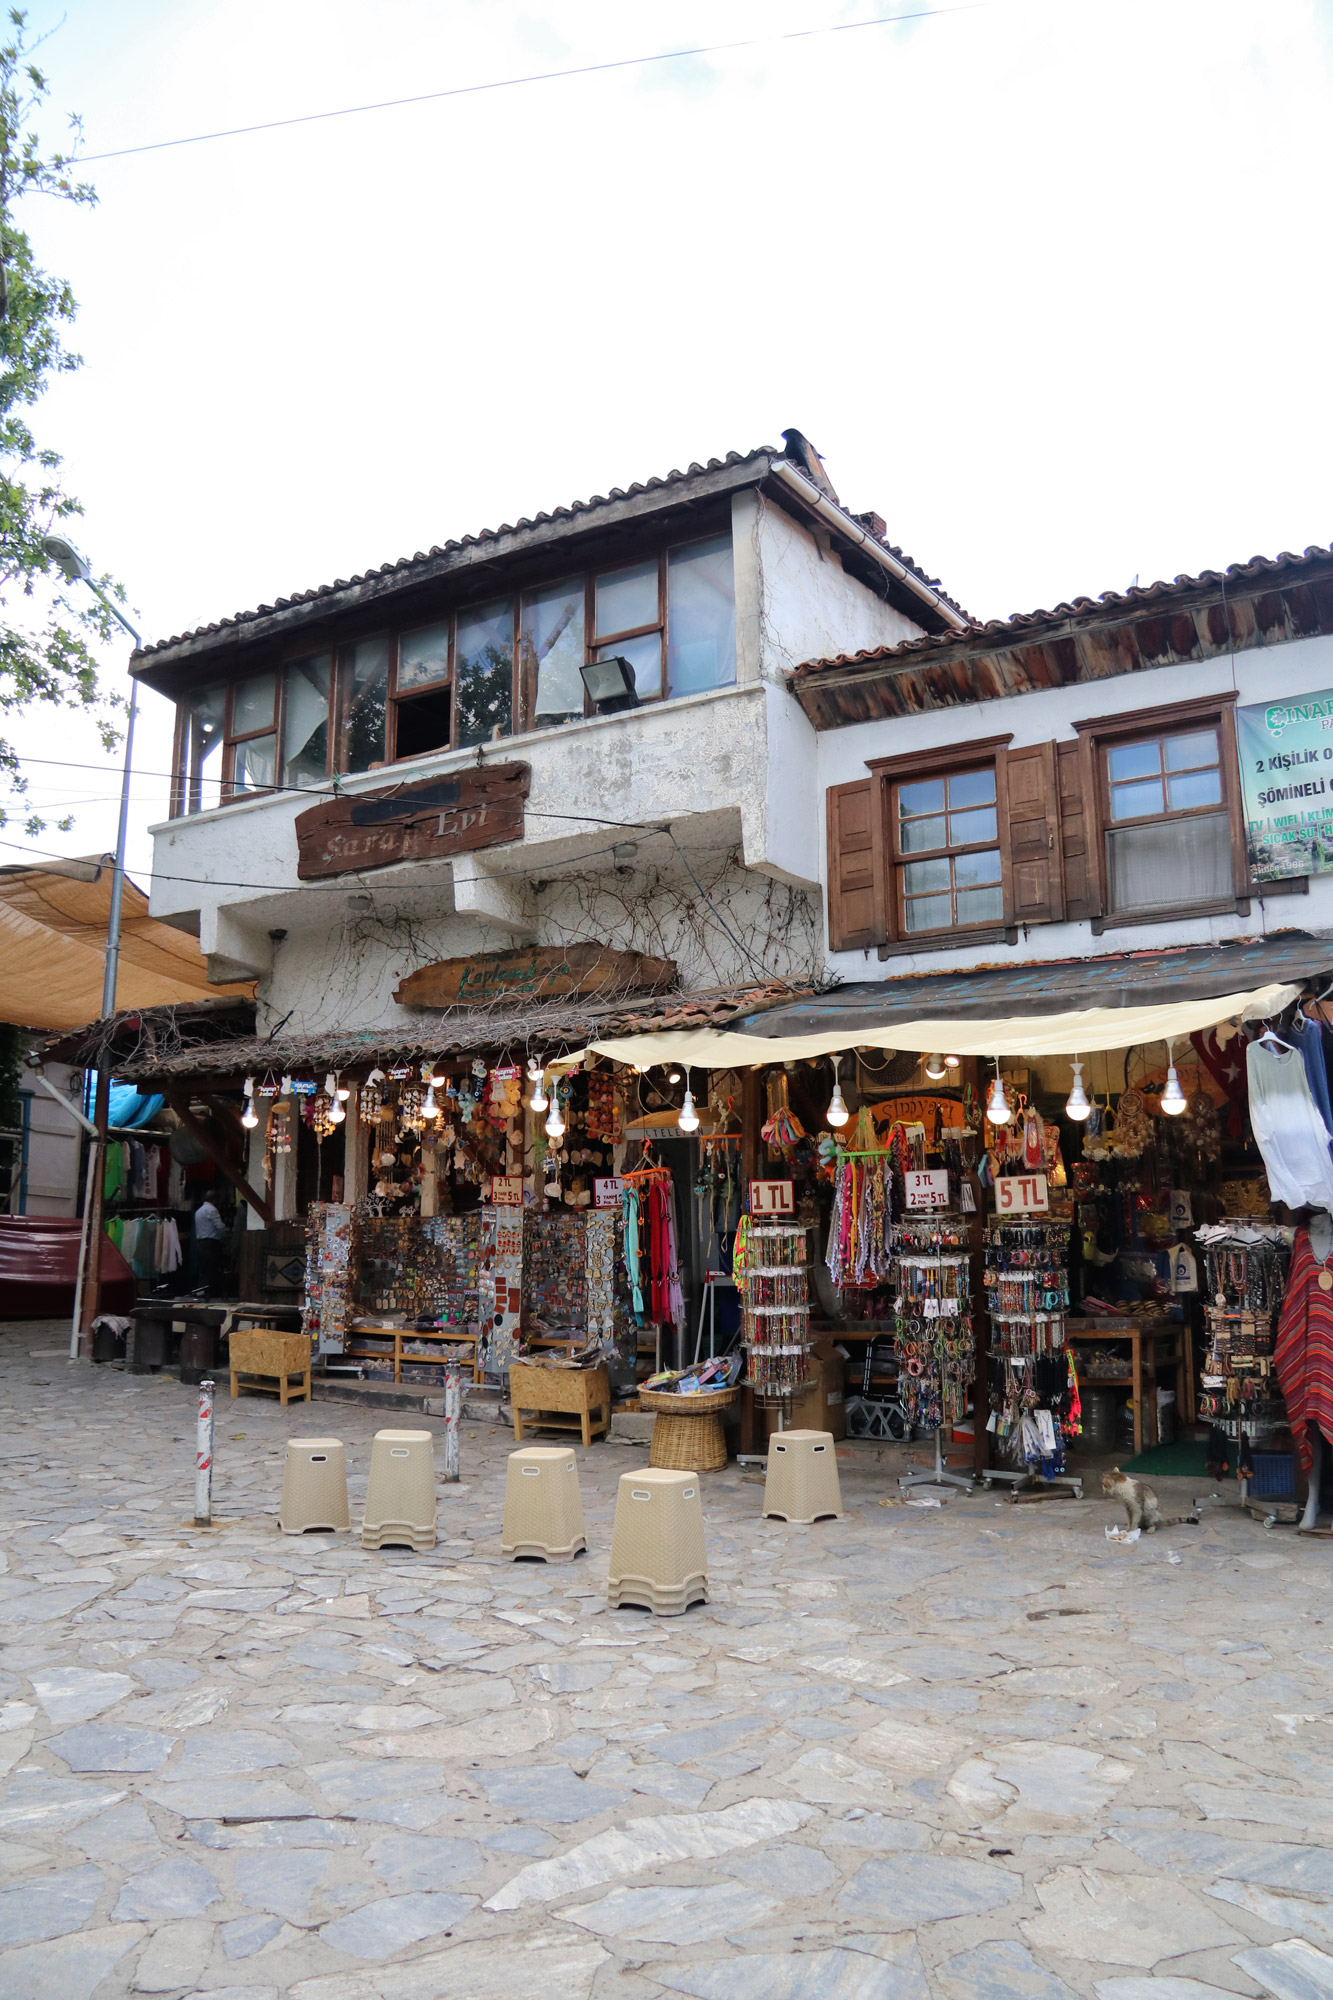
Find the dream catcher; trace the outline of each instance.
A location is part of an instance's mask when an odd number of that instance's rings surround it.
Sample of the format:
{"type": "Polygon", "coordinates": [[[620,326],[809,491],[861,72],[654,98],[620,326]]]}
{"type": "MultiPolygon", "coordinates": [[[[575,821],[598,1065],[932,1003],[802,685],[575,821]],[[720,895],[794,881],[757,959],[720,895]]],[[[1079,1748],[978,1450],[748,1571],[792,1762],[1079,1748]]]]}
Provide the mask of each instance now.
{"type": "Polygon", "coordinates": [[[1207,1091],[1197,1087],[1188,1098],[1185,1111],[1178,1123],[1183,1143],[1187,1149],[1207,1155],[1216,1155],[1220,1148],[1220,1120],[1218,1107],[1207,1091]]]}
{"type": "Polygon", "coordinates": [[[332,1134],[338,1121],[332,1116],[335,1100],[327,1090],[321,1089],[311,1098],[308,1115],[310,1124],[317,1138],[321,1142],[332,1134]]]}
{"type": "Polygon", "coordinates": [[[1133,1158],[1140,1156],[1153,1142],[1153,1122],[1145,1099],[1135,1087],[1131,1086],[1123,1091],[1116,1107],[1115,1126],[1115,1151],[1118,1156],[1133,1158]]]}
{"type": "Polygon", "coordinates": [[[399,1094],[397,1109],[398,1124],[402,1130],[420,1134],[426,1123],[425,1106],[425,1094],[418,1084],[405,1083],[399,1094]]]}

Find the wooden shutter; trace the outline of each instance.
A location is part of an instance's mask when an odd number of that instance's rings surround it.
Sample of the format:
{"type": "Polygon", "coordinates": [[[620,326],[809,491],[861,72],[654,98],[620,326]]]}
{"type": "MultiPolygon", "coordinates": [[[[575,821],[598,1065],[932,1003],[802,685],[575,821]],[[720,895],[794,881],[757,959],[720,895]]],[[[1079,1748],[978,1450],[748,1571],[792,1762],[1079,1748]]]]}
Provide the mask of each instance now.
{"type": "Polygon", "coordinates": [[[1007,921],[1018,925],[1060,921],[1065,915],[1055,743],[1047,743],[1003,751],[1001,760],[1004,774],[1002,838],[1008,863],[1009,903],[1007,921]]]}
{"type": "Polygon", "coordinates": [[[881,830],[878,824],[882,781],[874,777],[827,789],[828,910],[828,942],[830,951],[865,949],[885,940],[881,830]]]}
{"type": "Polygon", "coordinates": [[[1088,794],[1088,760],[1082,740],[1056,743],[1061,851],[1064,873],[1066,916],[1071,920],[1086,920],[1102,915],[1094,843],[1097,838],[1095,804],[1088,794]]]}

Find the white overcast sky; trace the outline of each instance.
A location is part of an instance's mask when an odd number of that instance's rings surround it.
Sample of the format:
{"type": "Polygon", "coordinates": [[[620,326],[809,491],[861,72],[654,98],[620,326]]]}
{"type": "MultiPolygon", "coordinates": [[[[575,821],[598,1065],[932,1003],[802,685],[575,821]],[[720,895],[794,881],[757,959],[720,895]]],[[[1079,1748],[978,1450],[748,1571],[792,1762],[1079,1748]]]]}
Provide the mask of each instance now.
{"type": "MultiPolygon", "coordinates": [[[[1313,0],[994,0],[937,17],[578,77],[96,163],[96,210],[32,205],[24,218],[43,259],[76,289],[83,370],[54,389],[36,418],[87,510],[80,535],[95,564],[119,575],[150,636],[160,637],[445,540],[802,428],[815,441],[845,502],[883,513],[891,535],[974,613],[989,617],[1331,539],[1327,223],[1333,6],[1313,0]]],[[[542,70],[910,11],[923,0],[563,0],[54,0],[31,7],[58,108],[83,113],[88,153],[542,70]]],[[[33,758],[72,760],[30,765],[36,803],[78,813],[74,830],[19,846],[88,854],[113,844],[117,776],[85,725],[46,713],[12,733],[33,758]]],[[[171,714],[150,695],[141,722],[130,864],[147,879],[150,823],[164,814],[171,714]]]]}

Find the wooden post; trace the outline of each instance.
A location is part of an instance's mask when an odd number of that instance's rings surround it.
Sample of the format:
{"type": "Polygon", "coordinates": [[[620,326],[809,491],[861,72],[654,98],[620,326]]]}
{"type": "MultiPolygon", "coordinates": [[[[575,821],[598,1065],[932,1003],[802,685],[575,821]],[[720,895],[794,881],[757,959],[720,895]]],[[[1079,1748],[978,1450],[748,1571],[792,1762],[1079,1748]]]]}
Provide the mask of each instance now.
{"type": "Polygon", "coordinates": [[[360,1086],[354,1083],[345,1107],[344,1136],[344,1203],[353,1205],[364,1197],[366,1190],[367,1146],[359,1109],[360,1086]]]}
{"type": "Polygon", "coordinates": [[[742,1121],[741,1152],[742,1179],[745,1184],[760,1176],[760,1134],[764,1119],[764,1085],[762,1073],[757,1070],[746,1070],[742,1077],[741,1117],[742,1121]]]}
{"type": "MultiPolygon", "coordinates": [[[[211,1132],[192,1112],[188,1092],[166,1089],[166,1099],[185,1127],[203,1147],[215,1165],[231,1183],[244,1200],[259,1214],[266,1226],[271,1226],[275,1219],[272,1206],[262,1195],[258,1194],[232,1162],[211,1132]]],[[[294,1141],[299,1112],[293,1108],[294,1141]]]]}
{"type": "Polygon", "coordinates": [[[459,1451],[459,1420],[461,1408],[461,1375],[457,1369],[450,1367],[445,1371],[444,1398],[444,1478],[446,1482],[457,1482],[460,1476],[459,1451]]]}
{"type": "Polygon", "coordinates": [[[421,1153],[420,1214],[423,1219],[436,1217],[438,1213],[438,1144],[426,1144],[424,1134],[421,1153]]]}
{"type": "Polygon", "coordinates": [[[92,1347],[92,1323],[100,1309],[100,1283],[103,1259],[105,1166],[109,1110],[110,1073],[109,1056],[103,1053],[103,1066],[98,1069],[94,1116],[96,1135],[90,1142],[96,1162],[91,1175],[91,1199],[85,1219],[87,1234],[87,1252],[84,1262],[83,1291],[79,1315],[79,1359],[90,1360],[92,1347]]]}

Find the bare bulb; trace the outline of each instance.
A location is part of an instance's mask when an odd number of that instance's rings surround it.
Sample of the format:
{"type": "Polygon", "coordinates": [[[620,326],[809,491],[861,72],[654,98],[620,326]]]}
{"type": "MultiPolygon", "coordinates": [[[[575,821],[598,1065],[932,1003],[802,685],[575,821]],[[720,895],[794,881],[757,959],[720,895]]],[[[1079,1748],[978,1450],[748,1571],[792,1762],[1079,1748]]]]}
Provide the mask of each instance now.
{"type": "Polygon", "coordinates": [[[1073,1061],[1073,1082],[1064,1108],[1066,1116],[1075,1121],[1081,1122],[1087,1120],[1090,1115],[1092,1107],[1084,1088],[1081,1062],[1073,1061]]]}
{"type": "Polygon", "coordinates": [[[998,1126],[1009,1124],[1012,1118],[1012,1111],[1005,1092],[1003,1079],[997,1074],[992,1084],[986,1111],[988,1121],[998,1126]]]}
{"type": "Polygon", "coordinates": [[[925,1062],[925,1071],[927,1076],[933,1080],[942,1080],[947,1072],[947,1062],[945,1056],[939,1053],[927,1055],[925,1062]]]}
{"type": "Polygon", "coordinates": [[[827,1122],[838,1129],[847,1123],[850,1115],[841,1092],[840,1083],[835,1080],[832,1095],[826,1111],[827,1122]]]}
{"type": "Polygon", "coordinates": [[[691,1133],[698,1130],[700,1122],[690,1090],[686,1088],[678,1121],[678,1127],[682,1132],[691,1133]]]}
{"type": "Polygon", "coordinates": [[[1166,1078],[1160,1097],[1160,1107],[1162,1112],[1168,1116],[1177,1117],[1184,1113],[1187,1103],[1175,1065],[1171,1063],[1168,1067],[1166,1078]]]}

